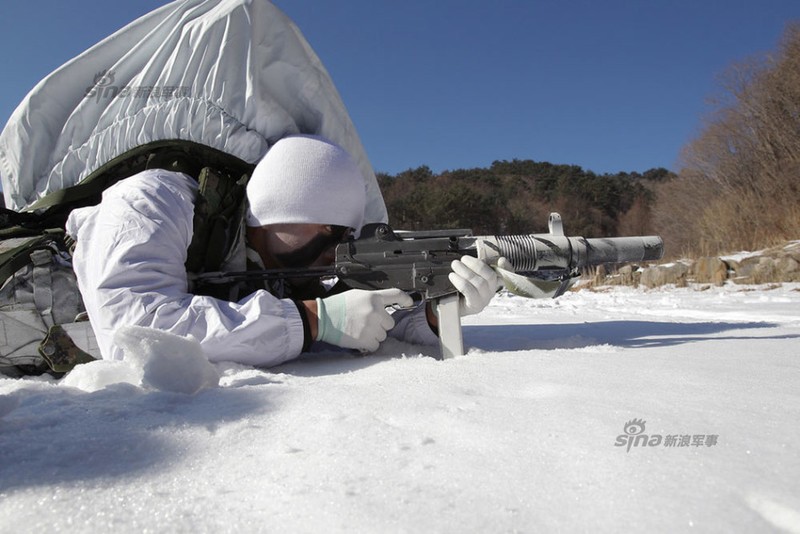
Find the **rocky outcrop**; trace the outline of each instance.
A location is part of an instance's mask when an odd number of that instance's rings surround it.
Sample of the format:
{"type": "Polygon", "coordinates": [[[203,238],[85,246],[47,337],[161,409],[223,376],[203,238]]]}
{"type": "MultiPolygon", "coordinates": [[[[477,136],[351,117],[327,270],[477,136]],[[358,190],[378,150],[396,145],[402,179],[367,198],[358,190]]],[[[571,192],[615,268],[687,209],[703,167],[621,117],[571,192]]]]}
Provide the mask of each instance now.
{"type": "Polygon", "coordinates": [[[795,254],[782,250],[775,254],[769,255],[748,257],[741,260],[731,262],[733,274],[732,281],[738,284],[755,284],[775,282],[800,282],[800,254],[796,249],[795,254]]]}
{"type": "Polygon", "coordinates": [[[621,267],[614,272],[608,272],[605,267],[599,267],[590,282],[591,286],[612,285],[642,286],[650,288],[673,284],[678,287],[684,287],[691,283],[721,285],[729,281],[738,284],[755,284],[793,282],[800,282],[800,240],[756,253],[725,257],[703,257],[693,260],[683,260],[659,265],[637,266],[628,265],[621,267]]]}

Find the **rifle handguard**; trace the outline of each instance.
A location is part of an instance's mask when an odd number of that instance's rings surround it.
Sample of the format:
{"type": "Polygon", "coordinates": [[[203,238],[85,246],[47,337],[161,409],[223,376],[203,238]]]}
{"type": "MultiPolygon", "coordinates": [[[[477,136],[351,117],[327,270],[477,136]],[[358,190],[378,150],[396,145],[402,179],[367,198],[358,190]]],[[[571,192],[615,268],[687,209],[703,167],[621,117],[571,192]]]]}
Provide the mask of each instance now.
{"type": "Polygon", "coordinates": [[[493,266],[499,257],[505,257],[510,261],[516,272],[531,272],[549,269],[579,270],[593,265],[653,261],[660,259],[663,254],[663,242],[659,236],[647,236],[587,239],[582,237],[570,237],[547,234],[531,234],[527,235],[495,236],[483,236],[475,238],[478,257],[493,266]]]}

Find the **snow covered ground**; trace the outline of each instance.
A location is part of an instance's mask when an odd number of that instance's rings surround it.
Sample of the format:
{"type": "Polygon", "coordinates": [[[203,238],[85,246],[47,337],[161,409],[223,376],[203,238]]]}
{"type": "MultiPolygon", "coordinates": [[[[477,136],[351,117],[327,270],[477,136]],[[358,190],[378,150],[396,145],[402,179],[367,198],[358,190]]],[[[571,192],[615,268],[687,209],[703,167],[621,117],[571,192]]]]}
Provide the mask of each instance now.
{"type": "Polygon", "coordinates": [[[444,362],[425,356],[436,351],[389,341],[377,355],[362,357],[320,353],[268,371],[230,365],[210,369],[197,361],[196,346],[153,342],[134,366],[101,362],[81,367],[62,381],[0,379],[0,532],[500,532],[517,531],[800,532],[800,284],[778,287],[671,288],[647,291],[624,288],[570,293],[555,301],[534,301],[501,294],[483,314],[464,321],[468,355],[444,362]],[[171,359],[150,354],[160,346],[183,357],[177,368],[171,359]],[[177,393],[206,386],[196,394],[177,393]]]}

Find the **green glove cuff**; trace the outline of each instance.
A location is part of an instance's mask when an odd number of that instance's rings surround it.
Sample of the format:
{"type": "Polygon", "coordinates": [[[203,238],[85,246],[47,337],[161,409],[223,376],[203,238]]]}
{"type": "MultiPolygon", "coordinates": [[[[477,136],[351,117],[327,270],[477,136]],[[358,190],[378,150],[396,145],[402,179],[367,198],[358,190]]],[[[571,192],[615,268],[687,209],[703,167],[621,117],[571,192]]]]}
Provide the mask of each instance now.
{"type": "Polygon", "coordinates": [[[326,299],[316,298],[317,305],[318,325],[316,340],[339,346],[343,334],[342,328],[346,315],[346,309],[344,305],[344,300],[333,297],[326,299]]]}

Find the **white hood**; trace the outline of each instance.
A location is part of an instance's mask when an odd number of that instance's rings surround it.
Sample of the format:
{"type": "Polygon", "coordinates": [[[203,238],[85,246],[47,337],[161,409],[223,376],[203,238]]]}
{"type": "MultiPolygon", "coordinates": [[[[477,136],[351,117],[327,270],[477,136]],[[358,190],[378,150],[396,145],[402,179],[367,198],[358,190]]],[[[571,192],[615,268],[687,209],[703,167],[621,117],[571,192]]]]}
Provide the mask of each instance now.
{"type": "Polygon", "coordinates": [[[386,210],[375,176],[353,125],[339,95],[322,64],[294,24],[268,0],[178,0],[140,18],[60,67],[39,83],[15,110],[0,137],[0,174],[7,207],[20,210],[50,192],[76,184],[101,165],[132,148],[156,140],[185,139],[217,148],[251,163],[257,162],[274,142],[287,134],[304,133],[323,135],[346,149],[358,163],[367,185],[366,222],[387,221],[386,210]]]}

